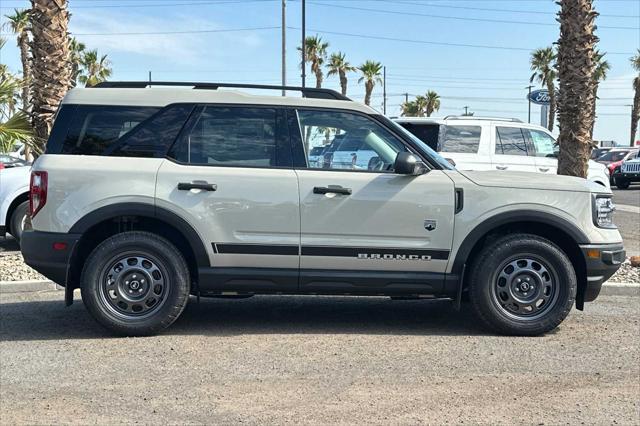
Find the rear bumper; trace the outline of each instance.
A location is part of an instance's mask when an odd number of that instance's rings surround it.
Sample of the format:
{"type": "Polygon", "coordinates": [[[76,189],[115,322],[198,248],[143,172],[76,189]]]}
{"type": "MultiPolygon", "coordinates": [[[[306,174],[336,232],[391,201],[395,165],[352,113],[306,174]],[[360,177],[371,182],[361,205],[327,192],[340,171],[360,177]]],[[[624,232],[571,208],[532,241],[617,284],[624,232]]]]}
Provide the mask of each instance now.
{"type": "Polygon", "coordinates": [[[80,234],[52,233],[29,230],[25,230],[22,235],[21,244],[21,249],[25,263],[43,275],[59,285],[65,286],[67,281],[67,275],[73,251],[77,243],[80,238],[80,234]]]}
{"type": "Polygon", "coordinates": [[[595,300],[599,294],[602,286],[620,267],[627,257],[622,243],[612,244],[582,245],[580,247],[584,257],[586,265],[586,276],[587,280],[584,298],[585,303],[595,300]]]}

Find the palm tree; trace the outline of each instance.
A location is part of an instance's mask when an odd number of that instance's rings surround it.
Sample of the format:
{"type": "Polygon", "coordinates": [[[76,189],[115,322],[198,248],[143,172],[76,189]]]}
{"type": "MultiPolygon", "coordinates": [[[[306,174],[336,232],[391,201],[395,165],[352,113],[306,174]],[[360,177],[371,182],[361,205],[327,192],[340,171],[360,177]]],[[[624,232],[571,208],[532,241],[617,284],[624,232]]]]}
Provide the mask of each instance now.
{"type": "Polygon", "coordinates": [[[345,58],[345,54],[341,52],[337,52],[332,54],[329,59],[329,63],[327,65],[328,71],[327,76],[338,75],[340,80],[341,91],[342,95],[346,96],[347,92],[347,80],[346,73],[357,71],[356,67],[351,65],[345,58]]]}
{"type": "Polygon", "coordinates": [[[70,60],[72,69],[71,82],[71,87],[75,87],[77,84],[78,78],[80,74],[80,70],[82,63],[82,59],[85,53],[86,47],[84,43],[78,41],[75,37],[71,37],[69,41],[70,53],[70,60]]]}
{"type": "Polygon", "coordinates": [[[32,107],[32,122],[38,147],[42,150],[51,128],[54,116],[61,101],[70,85],[71,75],[71,68],[69,64],[69,51],[68,26],[69,14],[67,8],[67,0],[31,0],[32,8],[29,15],[31,32],[33,37],[30,46],[32,61],[32,78],[30,88],[32,107]]]}
{"type": "Polygon", "coordinates": [[[428,100],[425,96],[419,95],[415,97],[415,103],[418,110],[417,115],[419,117],[424,117],[426,109],[428,105],[428,100]]]}
{"type": "MultiPolygon", "coordinates": [[[[605,53],[601,53],[600,51],[596,50],[594,53],[594,57],[595,67],[593,75],[593,95],[594,101],[592,105],[594,118],[596,114],[596,103],[598,98],[597,95],[599,84],[607,78],[608,71],[610,70],[610,65],[608,61],[604,60],[605,53]]],[[[590,132],[591,139],[593,139],[593,134],[594,126],[592,125],[590,132]]],[[[595,125],[595,119],[594,122],[595,125]]]]}
{"type": "Polygon", "coordinates": [[[3,74],[3,78],[0,82],[0,152],[9,152],[16,142],[22,142],[26,143],[30,142],[32,135],[32,131],[27,114],[23,111],[13,112],[10,106],[21,86],[19,80],[7,74],[3,74]]]}
{"type": "Polygon", "coordinates": [[[401,105],[401,109],[402,109],[401,115],[407,117],[415,117],[419,116],[420,112],[421,112],[418,106],[416,101],[406,101],[401,105]]]}
{"type": "Polygon", "coordinates": [[[591,142],[590,131],[593,125],[594,117],[592,105],[595,101],[594,95],[595,47],[598,39],[594,34],[594,21],[597,14],[592,7],[593,0],[563,0],[559,5],[560,38],[558,42],[557,65],[559,84],[558,106],[559,140],[558,174],[574,176],[585,178],[587,174],[588,162],[591,152],[591,142]]]}
{"type": "Polygon", "coordinates": [[[82,69],[78,80],[87,87],[90,87],[107,80],[112,74],[112,70],[110,67],[110,62],[107,58],[107,55],[99,56],[96,50],[91,50],[84,53],[81,60],[82,69]]]}
{"type": "Polygon", "coordinates": [[[636,135],[638,128],[638,123],[640,120],[640,49],[638,49],[637,54],[630,59],[633,69],[639,73],[633,80],[634,96],[632,111],[631,122],[630,147],[634,145],[636,135]]]}
{"type": "Polygon", "coordinates": [[[368,60],[360,66],[358,68],[362,74],[362,76],[357,83],[365,82],[365,94],[364,103],[370,106],[371,96],[376,83],[382,83],[381,73],[383,68],[381,63],[369,60],[368,60]]]}
{"type": "MultiPolygon", "coordinates": [[[[317,35],[306,37],[305,42],[305,61],[311,64],[311,69],[316,77],[316,88],[321,88],[323,79],[322,67],[326,58],[328,46],[329,48],[329,43],[323,42],[321,37],[317,35]]],[[[300,46],[297,50],[301,50],[300,46]]]]}
{"type": "Polygon", "coordinates": [[[433,112],[439,110],[440,106],[440,98],[436,91],[427,91],[425,98],[427,103],[426,104],[425,112],[427,117],[430,117],[433,112]]]}
{"type": "Polygon", "coordinates": [[[554,120],[556,108],[556,98],[554,82],[556,78],[556,72],[554,68],[557,55],[551,46],[546,48],[536,49],[532,54],[530,62],[531,70],[534,72],[530,78],[530,82],[534,82],[536,80],[547,88],[550,100],[548,122],[548,129],[552,131],[554,127],[554,120]]]}
{"type": "MultiPolygon", "coordinates": [[[[31,75],[31,68],[29,46],[29,10],[24,10],[14,9],[14,15],[5,15],[8,20],[5,25],[17,36],[17,44],[20,50],[22,70],[21,91],[22,110],[28,114],[31,105],[29,97],[29,87],[31,75]]],[[[25,156],[29,159],[30,151],[30,147],[25,147],[25,156]]]]}

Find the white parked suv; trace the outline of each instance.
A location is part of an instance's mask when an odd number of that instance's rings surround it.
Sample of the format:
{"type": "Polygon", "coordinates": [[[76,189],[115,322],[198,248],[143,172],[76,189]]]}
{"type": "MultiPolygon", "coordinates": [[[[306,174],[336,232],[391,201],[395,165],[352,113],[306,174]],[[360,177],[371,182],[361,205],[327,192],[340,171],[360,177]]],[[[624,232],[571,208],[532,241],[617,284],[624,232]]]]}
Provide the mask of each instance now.
{"type": "MultiPolygon", "coordinates": [[[[521,122],[520,120],[469,116],[449,116],[442,119],[406,117],[398,118],[394,120],[447,159],[451,159],[459,170],[502,170],[535,172],[555,175],[557,171],[557,147],[555,139],[549,131],[542,127],[521,122]]],[[[601,164],[590,160],[588,166],[588,179],[610,189],[610,179],[608,169],[601,164]]]]}
{"type": "Polygon", "coordinates": [[[31,168],[28,166],[19,166],[0,170],[0,237],[4,237],[8,233],[12,235],[16,240],[20,240],[27,219],[29,203],[29,186],[30,172],[31,168]]]}
{"type": "MultiPolygon", "coordinates": [[[[622,239],[612,220],[614,209],[609,188],[579,178],[512,172],[459,172],[423,142],[372,109],[326,89],[286,88],[302,92],[302,98],[251,95],[229,89],[240,85],[176,83],[114,82],[70,90],[61,105],[44,154],[34,163],[31,179],[31,230],[24,231],[21,248],[27,263],[65,288],[66,302],[72,304],[74,288],[80,288],[84,305],[99,322],[117,333],[131,335],[153,334],[175,322],[191,296],[250,296],[256,294],[318,294],[452,299],[459,308],[461,299],[468,299],[480,320],[495,332],[534,336],[556,328],[576,303],[578,310],[597,297],[602,284],[618,269],[625,257],[622,239]],[[312,144],[308,136],[324,132],[330,138],[357,139],[357,152],[368,152],[366,168],[361,161],[330,163],[309,160],[312,144]]],[[[246,85],[253,90],[283,87],[246,85]]]]}

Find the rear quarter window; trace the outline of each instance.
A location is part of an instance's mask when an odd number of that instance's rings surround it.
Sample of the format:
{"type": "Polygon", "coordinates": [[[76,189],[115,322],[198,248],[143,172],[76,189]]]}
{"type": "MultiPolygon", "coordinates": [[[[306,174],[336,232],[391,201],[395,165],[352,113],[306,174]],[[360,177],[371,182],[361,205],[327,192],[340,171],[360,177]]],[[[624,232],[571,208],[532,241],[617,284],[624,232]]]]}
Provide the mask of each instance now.
{"type": "Polygon", "coordinates": [[[445,125],[441,131],[438,149],[439,152],[462,153],[469,153],[474,154],[478,153],[481,134],[481,126],[461,126],[445,125]]]}

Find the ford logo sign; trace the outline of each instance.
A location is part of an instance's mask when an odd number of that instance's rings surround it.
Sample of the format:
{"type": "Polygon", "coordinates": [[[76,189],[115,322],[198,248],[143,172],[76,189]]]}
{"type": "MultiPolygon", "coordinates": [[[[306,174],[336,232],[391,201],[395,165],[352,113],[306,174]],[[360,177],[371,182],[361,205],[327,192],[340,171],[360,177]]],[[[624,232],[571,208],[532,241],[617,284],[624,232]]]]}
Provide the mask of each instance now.
{"type": "Polygon", "coordinates": [[[549,105],[550,101],[549,93],[548,90],[537,90],[532,92],[528,95],[528,99],[533,103],[539,105],[549,105]]]}

